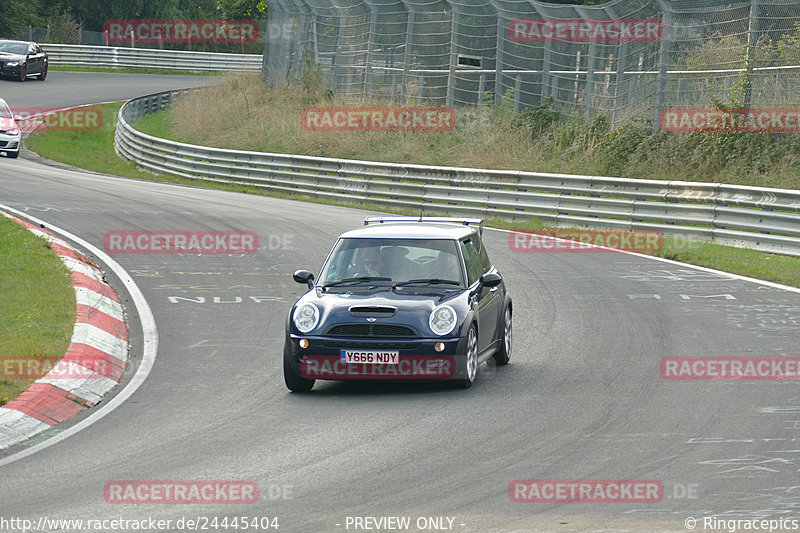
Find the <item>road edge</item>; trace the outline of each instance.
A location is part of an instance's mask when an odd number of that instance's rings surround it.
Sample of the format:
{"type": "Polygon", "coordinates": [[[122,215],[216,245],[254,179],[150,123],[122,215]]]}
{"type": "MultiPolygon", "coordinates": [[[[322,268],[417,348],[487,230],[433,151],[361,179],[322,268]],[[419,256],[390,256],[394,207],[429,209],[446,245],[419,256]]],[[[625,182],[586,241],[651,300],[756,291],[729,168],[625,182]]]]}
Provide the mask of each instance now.
{"type": "Polygon", "coordinates": [[[58,365],[47,375],[36,382],[18,398],[0,408],[0,449],[6,449],[74,416],[86,408],[100,403],[103,395],[118,384],[127,361],[129,348],[127,328],[118,298],[111,287],[105,283],[102,271],[55,233],[60,234],[88,250],[118,276],[130,294],[141,323],[143,335],[143,350],[142,361],[126,386],[107,403],[83,420],[62,432],[31,447],[0,460],[0,466],[14,462],[55,444],[98,421],[115,409],[134,393],[147,377],[154,363],[157,352],[158,337],[154,316],[141,291],[127,272],[107,254],[81,238],[10,207],[0,204],[3,214],[48,240],[72,273],[77,308],[76,323],[70,347],[59,365],[73,357],[78,360],[92,354],[103,359],[111,367],[107,376],[90,375],[88,379],[64,379],[58,376],[58,365]]]}

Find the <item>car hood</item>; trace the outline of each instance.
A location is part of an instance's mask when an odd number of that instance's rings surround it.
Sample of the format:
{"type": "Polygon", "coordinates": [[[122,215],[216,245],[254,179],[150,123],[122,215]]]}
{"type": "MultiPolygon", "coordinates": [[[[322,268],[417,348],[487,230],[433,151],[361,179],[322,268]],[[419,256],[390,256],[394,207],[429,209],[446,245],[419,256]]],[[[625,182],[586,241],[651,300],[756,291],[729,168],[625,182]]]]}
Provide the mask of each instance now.
{"type": "Polygon", "coordinates": [[[0,133],[4,133],[10,130],[15,128],[19,128],[19,126],[15,120],[11,118],[0,117],[0,133]]]}
{"type": "Polygon", "coordinates": [[[318,307],[320,312],[320,330],[325,331],[332,325],[346,323],[362,323],[367,322],[409,325],[417,329],[422,336],[429,336],[428,325],[430,314],[435,307],[444,303],[449,303],[463,293],[464,288],[456,291],[407,289],[393,290],[388,287],[368,291],[351,293],[343,290],[335,291],[323,291],[318,288],[308,292],[296,303],[297,307],[306,303],[312,303],[318,307]]]}
{"type": "Polygon", "coordinates": [[[11,61],[23,61],[26,59],[26,55],[12,54],[8,54],[2,53],[4,54],[0,54],[0,62],[5,63],[11,61]]]}

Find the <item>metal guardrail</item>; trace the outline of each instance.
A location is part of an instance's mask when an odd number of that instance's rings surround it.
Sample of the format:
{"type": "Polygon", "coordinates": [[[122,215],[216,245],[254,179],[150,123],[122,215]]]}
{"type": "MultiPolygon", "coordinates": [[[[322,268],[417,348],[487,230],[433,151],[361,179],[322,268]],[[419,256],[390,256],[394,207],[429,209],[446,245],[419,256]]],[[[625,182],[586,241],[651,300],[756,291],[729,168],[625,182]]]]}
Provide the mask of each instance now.
{"type": "Polygon", "coordinates": [[[258,72],[262,71],[263,55],[201,52],[135,48],[56,44],[41,44],[43,50],[48,54],[51,64],[55,66],[84,66],[118,68],[157,68],[178,70],[212,72],[219,71],[243,71],[258,72]]]}
{"type": "Polygon", "coordinates": [[[172,91],[133,99],[121,107],[115,137],[115,149],[118,155],[148,170],[195,179],[251,185],[277,191],[308,194],[320,197],[351,201],[365,201],[386,206],[423,209],[428,212],[520,218],[535,217],[551,225],[659,231],[666,235],[685,237],[800,257],[800,191],[709,183],[645,180],[516,171],[424,166],[230,150],[185,144],[143,134],[130,125],[133,120],[171,105],[183,91],[172,91]]]}

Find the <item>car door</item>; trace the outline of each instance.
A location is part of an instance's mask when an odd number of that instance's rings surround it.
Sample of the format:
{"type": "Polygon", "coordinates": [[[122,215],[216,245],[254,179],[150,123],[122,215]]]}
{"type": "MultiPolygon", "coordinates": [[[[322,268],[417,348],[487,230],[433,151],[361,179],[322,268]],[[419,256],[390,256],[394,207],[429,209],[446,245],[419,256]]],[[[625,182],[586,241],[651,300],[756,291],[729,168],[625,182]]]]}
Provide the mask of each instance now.
{"type": "Polygon", "coordinates": [[[38,44],[34,46],[37,59],[37,68],[36,72],[39,73],[43,72],[46,65],[46,55],[38,44]]]}
{"type": "MultiPolygon", "coordinates": [[[[476,310],[478,317],[478,347],[480,352],[487,348],[494,340],[497,334],[497,325],[501,301],[496,288],[482,287],[474,297],[476,301],[476,310]]],[[[484,272],[484,268],[479,249],[482,245],[478,236],[474,235],[459,242],[467,271],[468,283],[473,291],[479,279],[484,272]]]]}
{"type": "Polygon", "coordinates": [[[36,44],[30,44],[28,48],[26,64],[27,64],[27,74],[37,74],[41,72],[40,58],[36,51],[36,44]]]}

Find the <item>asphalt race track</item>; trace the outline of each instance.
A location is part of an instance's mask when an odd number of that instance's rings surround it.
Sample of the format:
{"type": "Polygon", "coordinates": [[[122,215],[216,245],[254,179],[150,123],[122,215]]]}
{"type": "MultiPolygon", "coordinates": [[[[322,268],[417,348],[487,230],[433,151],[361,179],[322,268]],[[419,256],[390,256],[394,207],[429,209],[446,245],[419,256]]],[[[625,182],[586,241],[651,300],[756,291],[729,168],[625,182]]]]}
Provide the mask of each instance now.
{"type": "MultiPolygon", "coordinates": [[[[281,532],[355,531],[351,517],[410,516],[413,532],[420,517],[450,517],[453,531],[688,531],[684,520],[715,516],[719,519],[800,519],[800,391],[797,380],[677,381],[661,379],[659,361],[668,356],[800,356],[800,293],[652,258],[620,253],[519,253],[511,250],[507,232],[487,230],[484,238],[514,297],[515,346],[511,365],[500,369],[482,365],[475,387],[464,391],[435,385],[341,383],[319,382],[310,395],[291,395],[284,387],[281,366],[282,335],[287,310],[304,289],[290,278],[296,268],[318,269],[338,233],[362,225],[366,211],[145,182],[58,169],[30,161],[23,153],[17,161],[0,157],[0,202],[76,234],[102,249],[104,233],[111,230],[249,230],[259,234],[261,249],[255,255],[114,255],[144,292],[156,320],[160,345],[151,375],[124,404],[86,429],[26,457],[1,464],[32,445],[28,442],[0,454],[0,516],[34,519],[171,519],[173,526],[180,517],[278,517],[281,532]],[[104,484],[122,480],[247,480],[259,483],[260,501],[246,505],[138,505],[105,503],[104,484]],[[508,484],[517,479],[660,480],[664,497],[657,503],[513,503],[508,484]]],[[[47,82],[0,82],[0,95],[14,106],[60,106],[115,100],[206,83],[215,78],[53,72],[47,82]]],[[[142,334],[130,307],[133,346],[133,373],[142,353],[142,334]]],[[[44,435],[56,435],[97,411],[91,409],[44,435]]],[[[123,284],[110,279],[123,297],[123,284]]]]}

